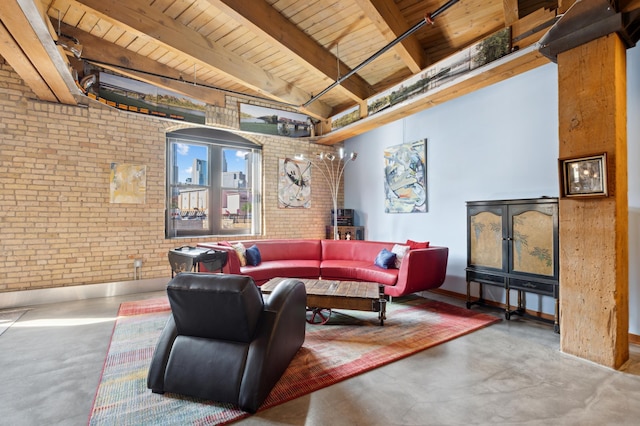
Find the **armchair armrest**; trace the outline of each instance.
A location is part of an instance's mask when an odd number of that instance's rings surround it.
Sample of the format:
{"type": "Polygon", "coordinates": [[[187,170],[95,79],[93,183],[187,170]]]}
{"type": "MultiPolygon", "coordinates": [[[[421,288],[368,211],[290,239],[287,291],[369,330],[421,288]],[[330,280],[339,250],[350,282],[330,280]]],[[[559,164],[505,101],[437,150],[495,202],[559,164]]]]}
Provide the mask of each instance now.
{"type": "Polygon", "coordinates": [[[177,330],[173,315],[171,315],[168,320],[163,330],[154,352],[162,356],[154,356],[150,365],[147,380],[147,387],[151,389],[153,393],[164,393],[164,382],[165,372],[170,352],[177,335],[177,330]]]}
{"type": "Polygon", "coordinates": [[[303,283],[299,280],[294,278],[286,279],[280,282],[269,296],[269,297],[265,304],[265,309],[276,312],[280,312],[287,303],[296,303],[289,300],[296,296],[303,298],[303,303],[306,308],[306,291],[303,283]]]}
{"type": "Polygon", "coordinates": [[[260,337],[252,342],[248,354],[246,366],[239,394],[239,407],[250,412],[254,412],[259,408],[259,404],[265,399],[272,388],[282,375],[298,350],[303,345],[305,335],[306,293],[304,285],[301,281],[294,279],[289,279],[280,283],[269,296],[257,333],[260,337]],[[259,383],[260,387],[256,392],[250,393],[245,389],[256,389],[259,383]]]}

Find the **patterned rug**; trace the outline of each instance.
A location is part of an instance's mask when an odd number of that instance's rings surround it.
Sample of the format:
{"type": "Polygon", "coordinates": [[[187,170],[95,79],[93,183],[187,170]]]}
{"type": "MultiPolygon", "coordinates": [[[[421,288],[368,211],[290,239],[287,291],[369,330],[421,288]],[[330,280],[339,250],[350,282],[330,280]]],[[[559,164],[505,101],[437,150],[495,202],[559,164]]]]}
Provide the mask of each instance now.
{"type": "MultiPolygon", "coordinates": [[[[259,410],[263,410],[293,399],[479,329],[501,320],[495,317],[424,298],[415,297],[406,299],[397,299],[387,305],[387,319],[382,327],[378,325],[377,313],[349,311],[333,312],[328,323],[324,325],[307,325],[305,343],[259,410]]],[[[216,403],[172,394],[156,395],[146,388],[147,371],[158,338],[168,318],[169,308],[166,297],[136,302],[126,302],[121,305],[89,421],[89,425],[218,425],[232,422],[250,415],[229,404],[216,403]]]]}

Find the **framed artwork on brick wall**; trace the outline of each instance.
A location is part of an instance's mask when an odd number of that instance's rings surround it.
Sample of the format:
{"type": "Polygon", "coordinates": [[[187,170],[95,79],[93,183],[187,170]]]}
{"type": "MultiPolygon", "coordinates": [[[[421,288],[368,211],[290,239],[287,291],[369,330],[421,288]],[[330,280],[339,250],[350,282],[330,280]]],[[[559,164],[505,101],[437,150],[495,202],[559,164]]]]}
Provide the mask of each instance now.
{"type": "Polygon", "coordinates": [[[426,156],[426,139],[390,147],[384,150],[384,173],[385,213],[420,213],[427,212],[427,179],[426,156]]]}
{"type": "Polygon", "coordinates": [[[201,124],[205,124],[206,102],[187,96],[182,93],[173,92],[147,83],[105,72],[99,72],[96,85],[95,83],[87,93],[87,96],[109,106],[130,112],[201,124]]]}
{"type": "Polygon", "coordinates": [[[301,159],[285,158],[279,160],[278,177],[278,207],[283,208],[310,208],[311,204],[311,163],[307,160],[301,159]]]}
{"type": "Polygon", "coordinates": [[[241,130],[258,133],[296,138],[312,136],[314,131],[313,123],[310,117],[303,114],[248,104],[239,103],[240,117],[239,126],[241,130]]]}
{"type": "Polygon", "coordinates": [[[111,163],[110,172],[110,203],[144,204],[146,195],[146,165],[141,165],[127,164],[111,163]]]}

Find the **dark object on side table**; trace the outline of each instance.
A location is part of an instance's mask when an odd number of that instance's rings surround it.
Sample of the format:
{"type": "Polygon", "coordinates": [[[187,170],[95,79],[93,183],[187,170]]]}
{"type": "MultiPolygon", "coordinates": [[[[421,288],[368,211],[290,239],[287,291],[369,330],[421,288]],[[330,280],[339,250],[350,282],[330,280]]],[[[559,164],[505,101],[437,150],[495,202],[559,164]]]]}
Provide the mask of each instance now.
{"type": "Polygon", "coordinates": [[[286,279],[276,287],[266,302],[251,277],[238,275],[181,273],[170,281],[167,291],[172,313],[157,344],[148,373],[147,386],[155,393],[171,392],[216,401],[236,404],[240,409],[253,413],[259,408],[283,373],[305,340],[306,293],[304,284],[296,279],[286,279]]]}
{"type": "Polygon", "coordinates": [[[200,271],[199,266],[202,262],[208,271],[222,270],[227,261],[227,252],[223,251],[187,246],[183,246],[169,251],[168,256],[172,271],[172,279],[175,274],[182,272],[190,272],[194,270],[200,271]]]}

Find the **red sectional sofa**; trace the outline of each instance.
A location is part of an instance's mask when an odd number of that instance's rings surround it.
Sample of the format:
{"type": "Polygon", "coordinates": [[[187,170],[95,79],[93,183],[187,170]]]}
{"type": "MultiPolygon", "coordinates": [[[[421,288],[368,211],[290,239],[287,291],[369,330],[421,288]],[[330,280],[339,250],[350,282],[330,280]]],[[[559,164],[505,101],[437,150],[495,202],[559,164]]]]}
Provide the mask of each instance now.
{"type": "MultiPolygon", "coordinates": [[[[261,285],[272,278],[281,277],[362,281],[376,282],[385,285],[385,294],[396,297],[438,287],[445,281],[448,256],[448,248],[435,246],[409,250],[404,256],[399,269],[393,268],[385,269],[374,264],[377,255],[384,249],[391,251],[394,246],[402,243],[353,240],[278,239],[236,241],[228,244],[235,244],[241,242],[247,249],[255,245],[259,252],[261,260],[259,264],[242,266],[236,250],[225,243],[199,243],[198,247],[228,251],[228,260],[222,272],[251,276],[257,284],[261,285]]],[[[201,270],[205,270],[201,264],[201,270]]]]}

